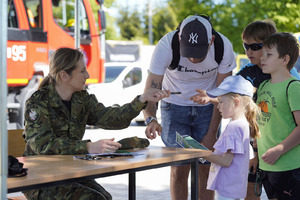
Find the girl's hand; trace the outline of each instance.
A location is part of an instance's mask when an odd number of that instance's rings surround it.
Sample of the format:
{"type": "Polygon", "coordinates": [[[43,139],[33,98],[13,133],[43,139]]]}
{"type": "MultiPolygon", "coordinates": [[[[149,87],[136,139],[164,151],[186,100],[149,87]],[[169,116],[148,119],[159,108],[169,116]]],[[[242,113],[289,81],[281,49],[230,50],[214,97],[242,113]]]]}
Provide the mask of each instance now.
{"type": "Polygon", "coordinates": [[[123,145],[120,144],[120,143],[114,141],[115,138],[111,138],[113,139],[105,139],[99,140],[95,142],[88,142],[87,144],[87,148],[89,153],[103,153],[114,152],[123,145]]]}
{"type": "Polygon", "coordinates": [[[277,160],[278,160],[281,155],[281,153],[280,149],[276,148],[279,146],[275,146],[275,147],[269,149],[263,154],[261,158],[262,158],[263,161],[271,165],[275,164],[277,160]]]}
{"type": "Polygon", "coordinates": [[[206,91],[201,89],[197,89],[198,94],[195,95],[190,98],[194,103],[198,103],[199,104],[204,105],[208,103],[218,103],[218,100],[216,98],[212,98],[207,95],[206,91]]]}

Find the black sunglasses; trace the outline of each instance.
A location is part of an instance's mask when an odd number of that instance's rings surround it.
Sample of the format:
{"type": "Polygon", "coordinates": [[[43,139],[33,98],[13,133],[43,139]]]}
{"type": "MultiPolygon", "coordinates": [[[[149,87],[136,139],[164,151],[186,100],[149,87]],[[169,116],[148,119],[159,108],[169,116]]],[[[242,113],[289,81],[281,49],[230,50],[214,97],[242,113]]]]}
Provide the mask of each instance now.
{"type": "Polygon", "coordinates": [[[255,43],[249,44],[243,43],[244,48],[245,50],[249,50],[249,48],[254,51],[256,51],[262,49],[262,45],[263,47],[262,43],[255,43]]]}

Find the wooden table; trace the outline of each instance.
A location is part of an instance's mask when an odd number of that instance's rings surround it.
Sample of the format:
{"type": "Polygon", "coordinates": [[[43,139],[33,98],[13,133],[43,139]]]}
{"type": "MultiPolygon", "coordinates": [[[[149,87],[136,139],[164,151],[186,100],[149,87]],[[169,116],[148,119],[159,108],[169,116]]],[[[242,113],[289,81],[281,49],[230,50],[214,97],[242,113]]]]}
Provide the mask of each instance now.
{"type": "Polygon", "coordinates": [[[71,155],[43,155],[27,157],[18,157],[19,161],[23,163],[25,168],[28,168],[28,176],[17,178],[8,178],[7,181],[8,193],[54,185],[63,184],[91,179],[127,173],[129,174],[129,200],[136,200],[136,182],[135,173],[139,171],[163,167],[176,164],[191,163],[191,199],[198,199],[198,158],[202,156],[211,154],[211,151],[178,148],[156,147],[149,147],[136,151],[142,154],[131,157],[126,157],[104,158],[100,160],[84,160],[75,158],[71,155]]]}

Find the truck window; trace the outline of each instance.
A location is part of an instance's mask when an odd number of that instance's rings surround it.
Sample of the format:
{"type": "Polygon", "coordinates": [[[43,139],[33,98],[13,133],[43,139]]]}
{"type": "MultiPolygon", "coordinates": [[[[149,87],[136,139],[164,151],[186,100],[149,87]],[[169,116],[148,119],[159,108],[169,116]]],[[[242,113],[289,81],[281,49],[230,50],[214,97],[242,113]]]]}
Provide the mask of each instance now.
{"type": "Polygon", "coordinates": [[[126,88],[137,84],[141,82],[142,78],[142,73],[141,68],[136,67],[134,68],[129,72],[128,73],[125,77],[123,81],[123,87],[126,88]]]}
{"type": "MultiPolygon", "coordinates": [[[[72,35],[74,34],[75,20],[75,15],[74,10],[75,4],[75,0],[65,0],[59,1],[61,0],[54,0],[56,1],[52,1],[52,5],[53,15],[54,21],[64,30],[72,35]]],[[[89,33],[89,27],[87,15],[86,10],[82,1],[79,1],[79,5],[78,12],[79,10],[79,15],[80,33],[90,34],[89,33]]]]}
{"type": "Polygon", "coordinates": [[[25,0],[24,3],[24,4],[26,8],[27,15],[30,27],[33,28],[42,28],[42,16],[41,12],[40,1],[38,0],[25,0]]]}
{"type": "Polygon", "coordinates": [[[8,0],[8,13],[7,11],[8,15],[8,27],[14,28],[18,28],[18,23],[17,19],[16,12],[13,0],[8,0]]]}
{"type": "Polygon", "coordinates": [[[105,66],[105,83],[108,83],[114,81],[126,67],[127,66],[121,66],[123,65],[117,66],[118,65],[114,66],[105,66]]]}

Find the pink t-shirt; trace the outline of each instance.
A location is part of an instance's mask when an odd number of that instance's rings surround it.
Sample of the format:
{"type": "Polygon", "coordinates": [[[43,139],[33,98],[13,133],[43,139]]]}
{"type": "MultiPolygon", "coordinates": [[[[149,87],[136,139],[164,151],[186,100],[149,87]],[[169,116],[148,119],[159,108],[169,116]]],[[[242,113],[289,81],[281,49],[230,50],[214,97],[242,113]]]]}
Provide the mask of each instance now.
{"type": "Polygon", "coordinates": [[[249,162],[249,148],[250,138],[249,125],[246,119],[238,119],[228,123],[225,129],[214,146],[215,150],[213,153],[217,155],[221,155],[225,153],[230,149],[234,156],[231,165],[228,167],[223,167],[212,163],[210,169],[209,176],[207,184],[207,189],[212,190],[216,190],[220,194],[225,197],[230,198],[246,198],[247,189],[249,162]]]}

